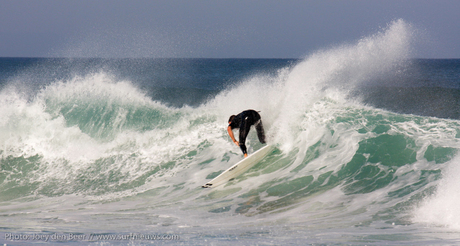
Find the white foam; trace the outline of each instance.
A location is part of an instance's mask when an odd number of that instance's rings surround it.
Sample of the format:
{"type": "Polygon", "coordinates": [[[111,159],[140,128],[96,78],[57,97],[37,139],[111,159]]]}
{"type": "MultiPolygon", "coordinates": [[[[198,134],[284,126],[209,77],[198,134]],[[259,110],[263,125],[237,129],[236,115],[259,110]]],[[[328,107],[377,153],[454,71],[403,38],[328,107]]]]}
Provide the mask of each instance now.
{"type": "Polygon", "coordinates": [[[460,156],[457,156],[446,164],[446,168],[442,170],[442,178],[436,188],[436,193],[432,196],[426,197],[420,206],[413,211],[413,221],[415,222],[422,223],[434,226],[443,226],[460,231],[460,210],[458,209],[460,201],[460,193],[458,192],[460,189],[460,156]]]}

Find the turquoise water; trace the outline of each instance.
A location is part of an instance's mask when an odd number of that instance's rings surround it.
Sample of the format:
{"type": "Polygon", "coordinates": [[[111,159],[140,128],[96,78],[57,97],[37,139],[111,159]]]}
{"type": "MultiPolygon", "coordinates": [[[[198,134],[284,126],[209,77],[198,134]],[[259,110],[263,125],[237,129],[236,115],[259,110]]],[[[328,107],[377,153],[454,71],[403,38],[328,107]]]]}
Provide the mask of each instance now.
{"type": "MultiPolygon", "coordinates": [[[[454,244],[458,242],[457,185],[460,126],[455,103],[460,71],[457,60],[408,60],[412,36],[410,26],[400,20],[381,32],[353,44],[316,52],[301,60],[125,59],[2,59],[0,102],[0,167],[0,242],[10,245],[25,245],[29,243],[135,245],[163,243],[203,245],[214,244],[296,244],[409,245],[454,244]],[[217,189],[201,189],[202,185],[242,158],[240,150],[230,141],[226,131],[228,116],[249,108],[260,110],[269,143],[276,147],[266,158],[240,177],[217,189]],[[410,103],[400,103],[415,94],[410,103]],[[152,240],[152,235],[160,236],[160,240],[152,240]]],[[[250,153],[262,147],[253,129],[246,142],[250,153]]]]}

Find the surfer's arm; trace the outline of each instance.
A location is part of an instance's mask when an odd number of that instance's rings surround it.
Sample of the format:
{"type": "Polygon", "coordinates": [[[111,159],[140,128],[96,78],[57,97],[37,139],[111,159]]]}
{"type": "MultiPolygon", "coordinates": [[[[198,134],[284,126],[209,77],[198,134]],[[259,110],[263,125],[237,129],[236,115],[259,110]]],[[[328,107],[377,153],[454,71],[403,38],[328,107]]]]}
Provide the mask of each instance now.
{"type": "Polygon", "coordinates": [[[231,126],[228,126],[227,130],[229,135],[234,143],[238,146],[239,146],[239,145],[238,141],[235,140],[233,132],[231,128],[231,126]]]}

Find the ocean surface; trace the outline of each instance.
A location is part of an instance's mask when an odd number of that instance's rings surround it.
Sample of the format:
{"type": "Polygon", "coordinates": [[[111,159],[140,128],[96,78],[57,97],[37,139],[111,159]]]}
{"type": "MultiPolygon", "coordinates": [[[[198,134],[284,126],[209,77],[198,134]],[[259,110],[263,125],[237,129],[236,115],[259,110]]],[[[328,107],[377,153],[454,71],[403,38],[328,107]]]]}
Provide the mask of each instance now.
{"type": "MultiPolygon", "coordinates": [[[[8,245],[149,245],[153,244],[200,245],[452,245],[460,244],[460,102],[460,60],[411,59],[414,36],[410,25],[398,20],[375,34],[352,43],[319,50],[300,59],[190,59],[16,58],[0,58],[0,243],[8,245]],[[205,190],[200,186],[243,158],[240,149],[232,143],[226,131],[228,117],[247,109],[260,110],[269,145],[276,146],[269,155],[243,175],[220,187],[205,190]]],[[[246,142],[249,154],[262,147],[253,128],[246,142]]]]}

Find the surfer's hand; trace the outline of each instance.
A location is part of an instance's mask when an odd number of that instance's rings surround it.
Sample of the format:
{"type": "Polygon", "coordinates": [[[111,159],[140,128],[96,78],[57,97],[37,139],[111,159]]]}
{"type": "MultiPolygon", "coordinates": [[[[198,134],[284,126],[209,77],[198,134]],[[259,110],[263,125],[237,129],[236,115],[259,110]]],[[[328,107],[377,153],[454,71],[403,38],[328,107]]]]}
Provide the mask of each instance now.
{"type": "Polygon", "coordinates": [[[239,146],[239,142],[235,141],[233,142],[238,146],[239,146]]]}

